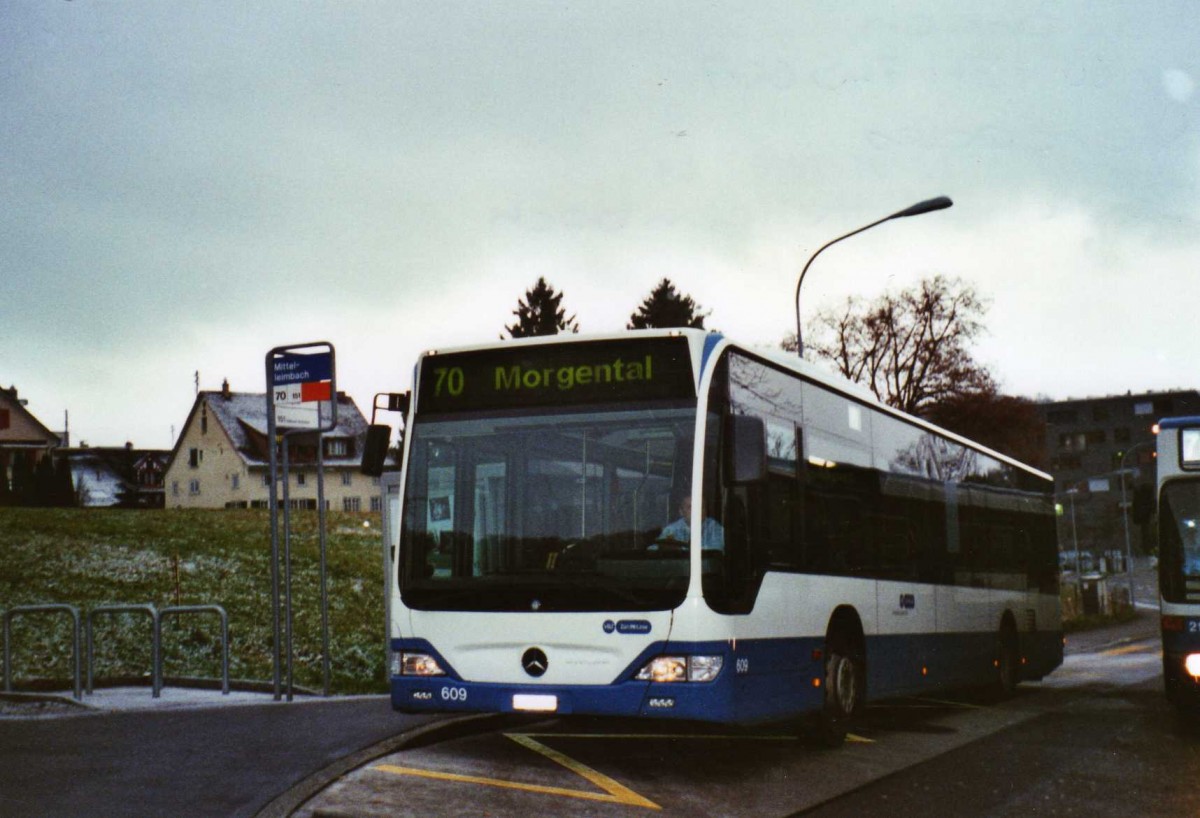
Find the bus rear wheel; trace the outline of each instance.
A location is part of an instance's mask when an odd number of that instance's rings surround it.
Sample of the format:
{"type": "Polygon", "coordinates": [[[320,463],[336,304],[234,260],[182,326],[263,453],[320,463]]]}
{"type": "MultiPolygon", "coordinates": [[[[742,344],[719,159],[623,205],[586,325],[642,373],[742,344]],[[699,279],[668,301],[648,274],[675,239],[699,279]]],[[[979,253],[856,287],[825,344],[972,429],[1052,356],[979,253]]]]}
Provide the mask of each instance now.
{"type": "Polygon", "coordinates": [[[823,709],[817,714],[813,731],[817,743],[822,747],[836,748],[844,742],[850,727],[864,705],[865,676],[863,659],[860,652],[855,650],[851,641],[839,634],[829,640],[826,654],[823,709]]]}

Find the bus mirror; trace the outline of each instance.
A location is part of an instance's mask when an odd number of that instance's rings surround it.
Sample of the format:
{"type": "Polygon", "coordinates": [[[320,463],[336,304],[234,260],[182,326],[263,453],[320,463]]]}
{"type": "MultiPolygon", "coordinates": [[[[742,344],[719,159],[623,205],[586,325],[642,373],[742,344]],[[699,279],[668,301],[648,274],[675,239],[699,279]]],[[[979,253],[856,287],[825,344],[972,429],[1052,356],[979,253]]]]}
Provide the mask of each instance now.
{"type": "Polygon", "coordinates": [[[366,439],[364,447],[360,470],[365,475],[376,477],[380,476],[383,472],[391,436],[391,427],[383,424],[370,424],[367,429],[366,439]]]}
{"type": "Polygon", "coordinates": [[[728,432],[729,472],[733,483],[740,484],[757,482],[765,478],[767,473],[766,458],[765,425],[760,418],[742,415],[736,415],[729,418],[728,432]]]}

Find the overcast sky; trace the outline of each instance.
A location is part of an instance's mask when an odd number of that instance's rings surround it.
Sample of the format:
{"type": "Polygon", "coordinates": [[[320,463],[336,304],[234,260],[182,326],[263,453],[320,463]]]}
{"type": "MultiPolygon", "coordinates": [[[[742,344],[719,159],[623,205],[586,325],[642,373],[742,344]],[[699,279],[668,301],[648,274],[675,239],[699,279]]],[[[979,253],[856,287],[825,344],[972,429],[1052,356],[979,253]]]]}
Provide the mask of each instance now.
{"type": "Polygon", "coordinates": [[[806,316],[853,293],[871,297],[939,272],[963,278],[990,300],[986,335],[975,351],[1008,393],[1055,398],[1198,386],[1200,254],[1200,16],[1194,3],[1006,2],[978,12],[957,1],[892,3],[446,2],[222,3],[7,0],[0,10],[0,385],[16,385],[34,413],[56,431],[69,410],[73,444],[168,447],[192,405],[196,370],[201,388],[264,391],[263,356],[274,345],[325,339],[337,346],[339,383],[368,414],[373,393],[410,388],[414,358],[422,348],[495,340],[525,290],[544,274],[586,332],[617,331],[663,275],[711,311],[707,324],[748,343],[774,345],[794,327],[793,294],[798,270],[821,243],[919,200],[949,194],[953,209],[882,225],[822,253],[804,284],[806,316]]]}

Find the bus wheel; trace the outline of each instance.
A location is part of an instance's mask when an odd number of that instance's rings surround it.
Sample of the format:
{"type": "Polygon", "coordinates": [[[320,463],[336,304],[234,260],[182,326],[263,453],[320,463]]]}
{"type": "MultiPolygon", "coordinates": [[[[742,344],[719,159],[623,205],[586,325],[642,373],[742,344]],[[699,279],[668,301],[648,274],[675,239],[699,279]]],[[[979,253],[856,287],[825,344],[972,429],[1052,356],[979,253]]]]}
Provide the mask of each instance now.
{"type": "Polygon", "coordinates": [[[825,669],[824,705],[816,720],[814,733],[818,744],[823,747],[836,748],[844,742],[851,724],[864,706],[864,664],[861,656],[852,646],[851,641],[840,635],[836,635],[828,641],[825,669]]]}

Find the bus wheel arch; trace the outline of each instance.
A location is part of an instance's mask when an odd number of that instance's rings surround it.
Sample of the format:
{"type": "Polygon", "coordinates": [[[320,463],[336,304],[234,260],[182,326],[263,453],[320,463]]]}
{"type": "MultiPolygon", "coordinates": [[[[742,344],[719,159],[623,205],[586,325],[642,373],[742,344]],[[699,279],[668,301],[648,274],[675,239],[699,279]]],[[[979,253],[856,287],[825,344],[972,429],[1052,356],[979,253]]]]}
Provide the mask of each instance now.
{"type": "Polygon", "coordinates": [[[824,649],[824,703],[816,718],[815,737],[822,746],[835,747],[842,744],[852,723],[862,712],[866,699],[866,650],[865,635],[861,619],[852,606],[842,605],[833,612],[827,628],[824,649]]]}

